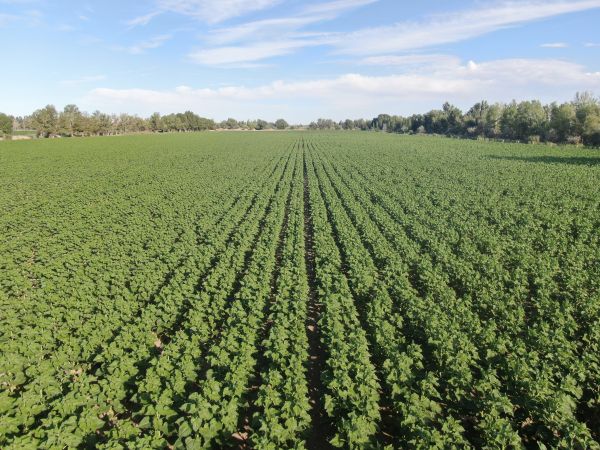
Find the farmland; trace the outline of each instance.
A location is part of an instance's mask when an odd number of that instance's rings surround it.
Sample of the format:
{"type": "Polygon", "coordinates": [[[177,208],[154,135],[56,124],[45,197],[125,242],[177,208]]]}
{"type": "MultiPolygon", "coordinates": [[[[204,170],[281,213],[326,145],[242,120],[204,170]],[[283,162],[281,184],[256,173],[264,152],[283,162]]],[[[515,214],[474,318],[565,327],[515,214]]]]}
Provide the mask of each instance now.
{"type": "Polygon", "coordinates": [[[355,132],[276,132],[272,133],[189,133],[0,143],[0,448],[309,448],[600,448],[600,153],[595,150],[355,132]]]}

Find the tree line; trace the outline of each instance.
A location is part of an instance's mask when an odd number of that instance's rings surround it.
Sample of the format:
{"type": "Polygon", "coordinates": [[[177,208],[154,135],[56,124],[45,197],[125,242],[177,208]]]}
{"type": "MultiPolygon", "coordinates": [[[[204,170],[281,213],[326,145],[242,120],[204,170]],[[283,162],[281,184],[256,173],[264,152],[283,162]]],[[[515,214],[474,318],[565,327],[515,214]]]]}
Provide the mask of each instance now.
{"type": "Polygon", "coordinates": [[[414,114],[408,117],[382,114],[370,120],[361,119],[336,122],[329,119],[321,119],[308,125],[312,129],[347,129],[374,130],[410,134],[436,134],[462,137],[500,139],[533,143],[540,142],[579,144],[594,146],[600,146],[600,99],[596,98],[590,92],[577,93],[574,100],[560,104],[554,103],[544,105],[538,100],[491,104],[486,101],[478,102],[465,112],[446,102],[442,108],[430,111],[424,114],[414,114]]]}
{"type": "Polygon", "coordinates": [[[35,111],[30,115],[22,117],[15,117],[0,113],[0,135],[10,136],[16,131],[30,130],[38,137],[46,138],[59,136],[64,137],[126,134],[144,132],[185,132],[224,129],[243,129],[250,130],[283,129],[291,128],[283,118],[271,123],[262,119],[241,121],[230,118],[218,123],[211,119],[201,117],[190,111],[165,115],[155,113],[146,118],[128,114],[111,115],[96,111],[91,114],[82,111],[75,105],[71,104],[64,107],[63,111],[58,111],[55,106],[49,105],[35,111]]]}
{"type": "Polygon", "coordinates": [[[446,102],[442,107],[425,113],[408,116],[381,114],[372,119],[345,120],[337,122],[330,119],[319,119],[305,127],[301,125],[291,126],[283,118],[271,123],[262,119],[241,121],[232,118],[219,122],[199,116],[191,111],[166,115],[155,113],[147,118],[127,114],[110,115],[97,111],[91,114],[82,111],[75,105],[68,105],[60,112],[51,104],[25,117],[13,117],[0,113],[0,135],[11,135],[14,130],[31,130],[39,137],[109,135],[143,132],[182,132],[224,129],[256,130],[305,128],[317,130],[333,129],[348,130],[373,130],[409,134],[434,134],[473,138],[501,139],[533,143],[542,142],[577,144],[600,146],[600,100],[588,92],[578,93],[571,102],[543,104],[539,100],[491,104],[486,101],[478,102],[465,112],[446,102]]]}

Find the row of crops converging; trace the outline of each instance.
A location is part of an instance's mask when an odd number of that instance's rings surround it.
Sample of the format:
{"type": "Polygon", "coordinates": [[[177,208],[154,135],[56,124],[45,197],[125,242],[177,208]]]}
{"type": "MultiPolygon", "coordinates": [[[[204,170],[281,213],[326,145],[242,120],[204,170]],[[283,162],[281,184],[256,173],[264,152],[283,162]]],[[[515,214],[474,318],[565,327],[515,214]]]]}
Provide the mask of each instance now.
{"type": "Polygon", "coordinates": [[[83,159],[72,148],[56,152],[61,167],[51,171],[47,160],[32,168],[29,153],[13,163],[14,178],[3,181],[6,194],[0,194],[0,228],[7,237],[0,246],[0,405],[0,448],[354,448],[538,448],[600,449],[600,195],[596,167],[567,167],[514,160],[511,147],[495,147],[493,156],[476,149],[476,143],[383,135],[283,133],[246,139],[235,136],[170,137],[142,146],[135,136],[122,139],[112,153],[83,159]],[[23,177],[19,170],[33,172],[36,177],[23,177]]]}

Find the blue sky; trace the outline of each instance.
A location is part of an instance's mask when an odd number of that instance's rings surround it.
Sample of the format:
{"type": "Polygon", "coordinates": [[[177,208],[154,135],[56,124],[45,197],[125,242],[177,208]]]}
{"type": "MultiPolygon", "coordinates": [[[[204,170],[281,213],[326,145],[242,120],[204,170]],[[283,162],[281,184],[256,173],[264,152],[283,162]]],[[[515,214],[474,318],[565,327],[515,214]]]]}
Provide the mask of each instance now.
{"type": "Polygon", "coordinates": [[[306,122],[323,116],[335,119],[369,117],[382,113],[407,114],[429,110],[449,101],[465,109],[478,100],[505,101],[538,98],[546,102],[570,100],[577,91],[588,90],[600,95],[600,0],[447,1],[357,0],[302,1],[298,0],[210,0],[90,1],[0,0],[0,38],[4,44],[0,74],[0,111],[21,116],[51,102],[59,108],[73,102],[88,111],[123,112],[148,115],[154,111],[166,113],[188,110],[219,120],[231,117],[239,119],[284,117],[293,122],[306,122]]]}

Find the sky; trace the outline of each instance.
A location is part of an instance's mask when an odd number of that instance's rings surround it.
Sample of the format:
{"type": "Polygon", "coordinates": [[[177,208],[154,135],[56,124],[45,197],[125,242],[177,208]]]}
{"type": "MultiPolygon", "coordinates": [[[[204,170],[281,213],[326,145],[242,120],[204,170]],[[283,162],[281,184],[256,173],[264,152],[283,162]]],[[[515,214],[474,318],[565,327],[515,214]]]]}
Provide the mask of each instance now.
{"type": "Polygon", "coordinates": [[[465,110],[480,99],[503,102],[515,100],[569,101],[578,90],[600,94],[600,0],[425,0],[421,1],[387,0],[156,0],[142,1],[0,0],[0,39],[3,44],[0,66],[0,112],[22,116],[51,103],[60,109],[75,102],[82,110],[145,115],[189,111],[220,121],[231,116],[239,120],[285,118],[292,123],[305,123],[318,118],[347,119],[370,118],[382,113],[406,115],[428,111],[448,101],[465,110]]]}

